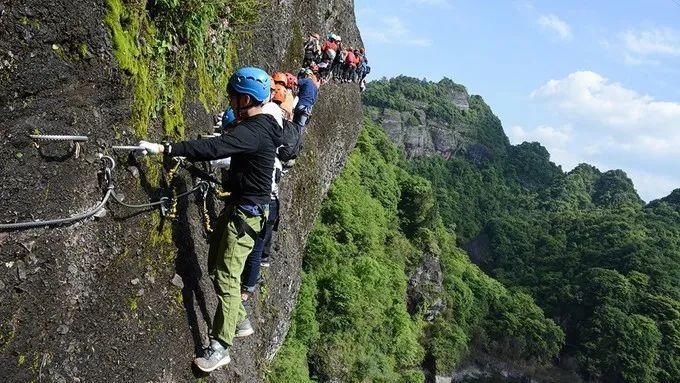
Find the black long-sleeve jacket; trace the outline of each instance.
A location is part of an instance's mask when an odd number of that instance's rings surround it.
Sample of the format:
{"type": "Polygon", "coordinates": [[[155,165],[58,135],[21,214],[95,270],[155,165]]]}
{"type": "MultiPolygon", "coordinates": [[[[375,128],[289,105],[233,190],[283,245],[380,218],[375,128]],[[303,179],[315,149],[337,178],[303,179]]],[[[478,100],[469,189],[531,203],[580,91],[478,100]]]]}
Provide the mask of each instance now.
{"type": "Polygon", "coordinates": [[[242,121],[227,133],[215,138],[188,141],[172,144],[169,155],[186,157],[193,160],[212,160],[231,157],[231,163],[228,189],[237,203],[250,202],[260,205],[269,204],[272,185],[272,176],[277,148],[283,144],[282,137],[282,131],[275,119],[270,114],[258,114],[242,121]]]}

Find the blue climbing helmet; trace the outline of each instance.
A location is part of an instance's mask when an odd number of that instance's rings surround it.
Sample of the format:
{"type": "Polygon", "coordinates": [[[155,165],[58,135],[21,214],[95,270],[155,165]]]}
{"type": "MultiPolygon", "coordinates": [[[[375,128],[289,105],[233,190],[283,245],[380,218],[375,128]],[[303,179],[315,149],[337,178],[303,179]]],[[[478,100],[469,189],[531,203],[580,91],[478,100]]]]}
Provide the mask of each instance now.
{"type": "Polygon", "coordinates": [[[233,109],[229,106],[225,111],[222,117],[221,124],[222,129],[225,130],[229,128],[235,121],[236,123],[236,118],[233,109]]]}
{"type": "Polygon", "coordinates": [[[237,70],[230,78],[228,82],[228,93],[246,94],[254,98],[257,102],[262,103],[270,97],[271,89],[271,82],[270,77],[263,69],[252,67],[244,67],[237,70]]]}

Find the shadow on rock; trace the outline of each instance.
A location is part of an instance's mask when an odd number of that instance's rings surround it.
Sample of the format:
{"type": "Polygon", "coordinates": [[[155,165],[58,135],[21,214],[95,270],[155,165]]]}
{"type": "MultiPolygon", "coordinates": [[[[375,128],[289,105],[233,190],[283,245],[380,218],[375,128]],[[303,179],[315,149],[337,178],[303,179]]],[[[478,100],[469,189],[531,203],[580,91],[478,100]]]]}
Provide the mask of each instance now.
{"type": "MultiPolygon", "coordinates": [[[[177,248],[177,257],[175,261],[175,271],[181,278],[183,283],[182,292],[183,304],[186,311],[187,319],[194,343],[194,350],[196,355],[201,355],[203,348],[203,338],[200,333],[199,318],[195,308],[198,306],[200,313],[208,328],[211,328],[211,319],[207,307],[204,293],[200,286],[200,281],[202,274],[197,255],[194,241],[192,237],[188,216],[189,198],[183,198],[178,201],[177,209],[178,215],[172,229],[173,240],[177,248]]],[[[176,190],[186,190],[186,183],[182,180],[178,180],[175,186],[176,190]]]]}

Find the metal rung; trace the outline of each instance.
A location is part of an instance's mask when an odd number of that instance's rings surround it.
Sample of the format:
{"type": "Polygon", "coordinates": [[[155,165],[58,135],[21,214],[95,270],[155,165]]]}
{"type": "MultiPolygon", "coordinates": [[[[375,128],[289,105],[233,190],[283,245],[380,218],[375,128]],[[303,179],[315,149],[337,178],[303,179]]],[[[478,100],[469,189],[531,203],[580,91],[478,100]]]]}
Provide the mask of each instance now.
{"type": "Polygon", "coordinates": [[[63,135],[32,135],[34,134],[28,136],[35,140],[59,141],[63,141],[82,142],[89,141],[87,136],[63,135]]]}
{"type": "MultiPolygon", "coordinates": [[[[81,149],[79,143],[88,141],[88,136],[62,135],[39,135],[33,134],[28,136],[36,141],[67,141],[72,143],[70,144],[75,146],[75,150],[74,157],[79,158],[80,153],[81,149]]],[[[38,142],[34,142],[35,147],[38,149],[40,148],[38,142]]]]}
{"type": "Polygon", "coordinates": [[[112,149],[115,150],[143,150],[146,148],[139,146],[128,146],[122,145],[124,146],[112,146],[112,149]]]}

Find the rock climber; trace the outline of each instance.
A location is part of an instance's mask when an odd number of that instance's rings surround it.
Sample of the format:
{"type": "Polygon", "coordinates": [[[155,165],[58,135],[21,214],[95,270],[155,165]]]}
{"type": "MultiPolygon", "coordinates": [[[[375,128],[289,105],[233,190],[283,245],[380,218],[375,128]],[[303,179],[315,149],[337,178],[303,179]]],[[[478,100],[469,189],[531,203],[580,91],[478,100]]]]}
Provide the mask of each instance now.
{"type": "Polygon", "coordinates": [[[304,58],[303,65],[308,66],[312,63],[318,63],[321,57],[321,53],[320,36],[316,33],[312,33],[309,37],[304,47],[304,58]]]}
{"type": "Polygon", "coordinates": [[[357,60],[351,47],[346,48],[345,66],[343,76],[343,82],[352,82],[353,80],[356,69],[357,60]]]}
{"type": "MultiPolygon", "coordinates": [[[[279,212],[278,195],[279,186],[283,173],[283,166],[280,160],[276,156],[271,177],[271,192],[269,206],[269,214],[264,227],[256,239],[253,249],[247,257],[241,277],[241,297],[244,303],[255,290],[260,274],[260,269],[264,258],[265,267],[269,266],[269,255],[271,251],[271,244],[274,228],[277,224],[279,212]]],[[[272,75],[273,84],[271,96],[271,101],[263,106],[263,112],[272,115],[277,121],[279,128],[283,129],[283,124],[288,122],[292,117],[292,93],[282,84],[287,84],[287,77],[285,82],[280,81],[287,76],[283,73],[277,72],[272,75]]]]}
{"type": "Polygon", "coordinates": [[[317,99],[319,87],[319,82],[311,68],[307,68],[302,71],[300,76],[298,79],[298,101],[295,107],[294,112],[293,122],[299,125],[304,130],[305,127],[312,112],[313,106],[317,99]]]}
{"type": "Polygon", "coordinates": [[[208,267],[217,297],[217,306],[212,326],[210,344],[203,355],[195,358],[194,363],[201,371],[210,372],[230,362],[229,350],[235,337],[251,335],[253,331],[242,302],[240,291],[240,279],[247,256],[253,249],[255,242],[267,219],[271,197],[271,184],[277,147],[282,143],[280,126],[271,115],[262,112],[263,104],[270,98],[271,80],[266,72],[259,68],[245,67],[239,69],[230,77],[227,88],[230,104],[238,121],[235,126],[219,137],[175,143],[160,144],[142,141],[138,144],[149,154],[163,154],[167,156],[181,156],[198,161],[232,157],[228,188],[231,194],[220,216],[210,241],[208,267]]]}
{"type": "Polygon", "coordinates": [[[338,46],[336,42],[333,34],[329,34],[329,38],[324,43],[321,48],[322,54],[323,59],[327,59],[332,63],[335,58],[337,52],[338,46]]]}
{"type": "Polygon", "coordinates": [[[332,69],[333,77],[336,81],[342,81],[344,73],[346,57],[347,57],[347,51],[343,47],[342,41],[337,41],[338,48],[336,56],[334,61],[332,65],[332,69]]]}
{"type": "Polygon", "coordinates": [[[365,79],[366,75],[370,73],[370,67],[368,64],[368,59],[366,55],[365,50],[364,48],[360,48],[360,72],[359,81],[363,81],[365,79]]]}
{"type": "MultiPolygon", "coordinates": [[[[297,97],[298,87],[298,80],[296,76],[291,73],[287,72],[286,71],[287,83],[286,81],[286,86],[292,93],[294,97],[297,97]]],[[[297,102],[295,99],[294,104],[297,102]]]]}

